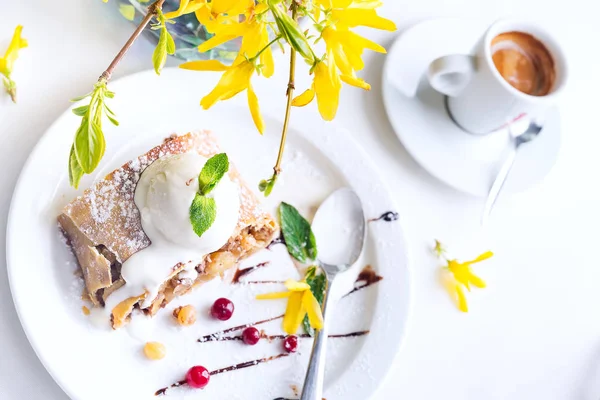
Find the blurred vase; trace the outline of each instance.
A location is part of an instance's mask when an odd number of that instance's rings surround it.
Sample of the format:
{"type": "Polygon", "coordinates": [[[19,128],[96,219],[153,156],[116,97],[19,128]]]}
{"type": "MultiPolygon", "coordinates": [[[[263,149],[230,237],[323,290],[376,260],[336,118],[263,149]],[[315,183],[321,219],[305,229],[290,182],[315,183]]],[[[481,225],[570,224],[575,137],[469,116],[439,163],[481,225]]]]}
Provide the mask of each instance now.
{"type": "MultiPolygon", "coordinates": [[[[197,48],[201,44],[212,37],[213,34],[208,33],[202,25],[198,21],[194,13],[181,16],[174,20],[175,24],[167,24],[167,28],[174,38],[177,48],[175,56],[187,61],[194,60],[198,60],[217,59],[226,63],[232,62],[236,56],[241,43],[241,38],[235,39],[220,45],[213,49],[204,53],[200,53],[197,48]]],[[[152,0],[119,0],[112,3],[116,4],[121,14],[127,19],[138,25],[144,17],[146,13],[148,5],[152,3],[152,0]]],[[[164,13],[175,10],[179,7],[180,0],[166,0],[163,6],[164,13]]],[[[152,30],[148,26],[144,32],[149,37],[155,42],[158,42],[159,32],[152,30]]]]}

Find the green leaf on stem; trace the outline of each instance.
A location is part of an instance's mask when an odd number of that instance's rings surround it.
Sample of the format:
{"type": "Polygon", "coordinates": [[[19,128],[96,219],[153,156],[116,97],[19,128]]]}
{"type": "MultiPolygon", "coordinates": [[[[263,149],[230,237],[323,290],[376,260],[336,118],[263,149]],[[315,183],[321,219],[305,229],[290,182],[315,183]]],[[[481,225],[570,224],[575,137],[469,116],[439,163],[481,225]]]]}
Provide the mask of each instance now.
{"type": "Polygon", "coordinates": [[[160,75],[161,71],[164,66],[166,62],[167,54],[167,41],[168,43],[167,35],[169,35],[165,28],[162,28],[160,34],[158,43],[154,51],[152,59],[154,69],[157,75],[160,75]]]}
{"type": "Polygon", "coordinates": [[[278,5],[279,1],[269,0],[267,2],[274,18],[280,34],[284,37],[289,44],[293,48],[307,60],[313,62],[314,62],[315,56],[305,35],[300,28],[297,22],[290,16],[278,5]]]}
{"type": "Polygon", "coordinates": [[[175,42],[172,36],[168,31],[165,27],[163,31],[165,32],[167,39],[166,52],[171,55],[175,54],[176,48],[175,42]]]}
{"type": "Polygon", "coordinates": [[[99,125],[94,121],[89,121],[87,117],[84,117],[81,125],[77,131],[74,144],[75,154],[79,164],[84,172],[90,174],[97,166],[104,153],[105,147],[105,142],[104,135],[99,125]]]}
{"type": "Polygon", "coordinates": [[[74,146],[73,144],[70,151],[69,162],[69,177],[70,185],[76,189],[78,188],[81,179],[84,173],[79,163],[75,154],[74,146]]]}
{"type": "Polygon", "coordinates": [[[82,117],[87,113],[89,109],[89,105],[85,105],[73,109],[72,112],[76,115],[82,117]]]}
{"type": "Polygon", "coordinates": [[[274,187],[277,180],[277,175],[274,174],[272,177],[266,180],[261,180],[258,187],[260,192],[263,192],[265,197],[268,197],[271,193],[274,187]]]}

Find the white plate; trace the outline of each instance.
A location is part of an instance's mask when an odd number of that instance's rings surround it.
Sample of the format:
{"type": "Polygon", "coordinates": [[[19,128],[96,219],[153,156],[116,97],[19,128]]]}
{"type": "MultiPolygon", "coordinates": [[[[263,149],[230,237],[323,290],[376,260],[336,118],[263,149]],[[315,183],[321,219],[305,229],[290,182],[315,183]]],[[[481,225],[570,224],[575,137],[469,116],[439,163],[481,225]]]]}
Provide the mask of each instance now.
{"type": "MultiPolygon", "coordinates": [[[[400,35],[392,46],[386,59],[383,75],[383,94],[384,104],[393,129],[408,151],[420,165],[435,177],[458,190],[478,196],[486,196],[508,150],[509,136],[506,130],[483,136],[469,135],[450,120],[446,111],[443,96],[432,88],[427,81],[425,74],[430,63],[437,58],[449,54],[471,54],[487,27],[477,20],[445,18],[425,21],[408,29],[400,35]]],[[[503,194],[523,191],[543,179],[555,163],[560,146],[560,120],[558,111],[555,106],[547,114],[543,130],[536,140],[520,148],[516,161],[503,189],[503,194]]]]}
{"type": "MultiPolygon", "coordinates": [[[[279,286],[236,285],[213,282],[172,303],[153,320],[149,331],[136,331],[135,327],[109,333],[93,326],[81,310],[81,281],[73,275],[77,266],[58,233],[56,220],[59,210],[78,193],[68,186],[66,163],[71,140],[79,121],[68,110],[49,128],[32,153],[19,179],[10,210],[7,238],[8,270],[13,298],[23,327],[35,351],[51,375],[71,398],[80,400],[121,399],[153,399],[156,390],[183,378],[189,366],[200,364],[211,370],[281,352],[280,343],[263,341],[252,347],[235,342],[197,343],[196,338],[233,326],[283,313],[284,302],[254,300],[255,293],[280,290],[279,286]],[[221,296],[231,297],[237,305],[233,318],[225,323],[212,321],[205,312],[214,299],[221,296]],[[182,329],[174,325],[169,314],[176,305],[192,303],[200,310],[199,320],[193,327],[182,329]],[[151,362],[142,358],[141,347],[146,339],[166,343],[168,354],[164,360],[151,362]]],[[[97,173],[84,179],[81,187],[86,187],[109,171],[145,151],[171,133],[207,128],[216,132],[222,144],[252,187],[269,174],[278,144],[280,120],[266,115],[267,131],[262,137],[255,132],[243,96],[218,105],[204,113],[198,105],[199,98],[212,88],[219,76],[175,69],[165,70],[159,78],[149,71],[112,82],[110,86],[118,94],[111,104],[122,124],[117,128],[106,126],[107,152],[97,173]]],[[[372,333],[359,339],[331,339],[326,381],[326,398],[330,400],[368,399],[381,383],[405,337],[410,307],[410,283],[406,248],[399,222],[376,221],[369,224],[369,241],[364,255],[356,267],[372,264],[384,280],[342,300],[334,316],[332,334],[367,329],[372,333]]],[[[387,211],[397,211],[388,191],[370,162],[349,135],[304,110],[294,110],[283,177],[265,206],[273,209],[282,199],[296,205],[303,214],[311,216],[317,206],[335,188],[346,185],[353,187],[362,198],[367,217],[376,217],[387,211]]],[[[279,397],[294,398],[290,385],[301,385],[310,350],[310,340],[301,340],[300,354],[250,368],[215,376],[205,390],[173,389],[165,399],[248,399],[269,400],[279,397]]],[[[279,279],[292,276],[296,271],[287,259],[256,272],[255,279],[279,279]]],[[[281,245],[271,252],[264,251],[247,261],[247,265],[286,253],[281,245]]],[[[261,96],[261,105],[264,112],[276,110],[280,102],[268,101],[275,96],[261,96]]],[[[268,333],[280,333],[280,321],[260,326],[268,333]]]]}

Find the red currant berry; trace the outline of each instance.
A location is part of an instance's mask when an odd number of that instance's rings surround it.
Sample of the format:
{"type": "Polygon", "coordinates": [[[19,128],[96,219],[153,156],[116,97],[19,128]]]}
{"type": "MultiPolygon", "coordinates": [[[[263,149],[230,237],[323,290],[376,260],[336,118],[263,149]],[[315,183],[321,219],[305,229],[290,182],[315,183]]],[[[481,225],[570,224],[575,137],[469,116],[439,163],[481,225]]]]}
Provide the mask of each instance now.
{"type": "Polygon", "coordinates": [[[202,389],[207,386],[210,380],[210,373],[205,367],[201,366],[195,366],[190,368],[186,375],[186,382],[190,387],[195,388],[202,389]]]}
{"type": "Polygon", "coordinates": [[[298,341],[298,340],[297,336],[287,336],[284,340],[283,344],[284,348],[288,353],[292,353],[297,351],[298,341]]]}
{"type": "Polygon", "coordinates": [[[211,314],[213,317],[222,321],[225,321],[230,319],[234,311],[234,304],[229,299],[223,298],[218,298],[214,303],[211,309],[211,314]]]}
{"type": "Polygon", "coordinates": [[[260,332],[254,327],[249,327],[244,330],[242,334],[242,338],[243,342],[249,345],[256,345],[260,339],[260,332]]]}

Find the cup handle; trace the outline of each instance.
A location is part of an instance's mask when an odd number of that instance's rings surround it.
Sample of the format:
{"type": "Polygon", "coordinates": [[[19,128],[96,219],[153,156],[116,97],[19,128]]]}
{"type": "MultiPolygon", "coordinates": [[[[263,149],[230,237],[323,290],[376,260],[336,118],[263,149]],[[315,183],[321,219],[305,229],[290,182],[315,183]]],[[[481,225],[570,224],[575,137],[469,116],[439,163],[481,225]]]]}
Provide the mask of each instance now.
{"type": "Polygon", "coordinates": [[[471,80],[475,71],[474,58],[468,55],[455,54],[441,57],[434,60],[430,65],[428,71],[428,79],[431,86],[440,93],[453,97],[457,96],[464,90],[471,80]]]}

